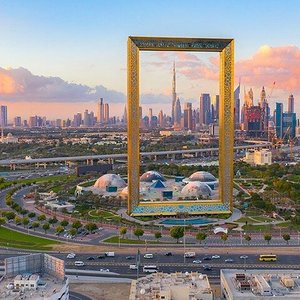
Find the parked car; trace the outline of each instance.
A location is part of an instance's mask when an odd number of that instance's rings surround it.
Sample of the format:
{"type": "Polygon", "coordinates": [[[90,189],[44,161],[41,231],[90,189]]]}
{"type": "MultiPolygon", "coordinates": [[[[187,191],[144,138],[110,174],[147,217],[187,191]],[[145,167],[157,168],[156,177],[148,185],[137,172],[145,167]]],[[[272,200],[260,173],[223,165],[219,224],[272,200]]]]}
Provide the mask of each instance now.
{"type": "Polygon", "coordinates": [[[93,256],[89,257],[88,256],[87,260],[95,260],[95,257],[91,257],[93,256]]]}
{"type": "Polygon", "coordinates": [[[214,255],[210,258],[215,259],[220,259],[221,258],[220,255],[214,255]]]}
{"type": "Polygon", "coordinates": [[[196,264],[201,264],[203,262],[200,260],[194,260],[193,263],[196,264]]]}
{"type": "Polygon", "coordinates": [[[233,259],[229,258],[227,259],[225,259],[225,263],[233,263],[235,261],[233,259]]]}
{"type": "Polygon", "coordinates": [[[165,256],[172,256],[172,253],[171,252],[167,252],[166,254],[165,252],[165,256]]]}

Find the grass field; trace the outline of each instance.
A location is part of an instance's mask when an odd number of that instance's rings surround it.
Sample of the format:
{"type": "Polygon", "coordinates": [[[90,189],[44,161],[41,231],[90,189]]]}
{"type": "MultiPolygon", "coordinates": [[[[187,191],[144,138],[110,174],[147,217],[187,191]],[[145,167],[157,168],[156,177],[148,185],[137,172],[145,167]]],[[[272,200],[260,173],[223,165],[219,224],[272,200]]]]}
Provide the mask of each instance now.
{"type": "MultiPolygon", "coordinates": [[[[143,239],[137,240],[139,239],[126,239],[120,238],[120,244],[175,244],[177,242],[167,242],[151,241],[147,241],[147,243],[145,243],[145,240],[143,239]]],[[[103,240],[103,242],[110,243],[114,243],[118,244],[119,242],[119,236],[114,236],[107,239],[103,240]]]]}
{"type": "Polygon", "coordinates": [[[0,246],[3,247],[8,247],[24,249],[39,250],[51,250],[53,245],[60,244],[60,242],[58,242],[47,239],[34,236],[25,234],[18,232],[2,227],[0,227],[0,246]]]}

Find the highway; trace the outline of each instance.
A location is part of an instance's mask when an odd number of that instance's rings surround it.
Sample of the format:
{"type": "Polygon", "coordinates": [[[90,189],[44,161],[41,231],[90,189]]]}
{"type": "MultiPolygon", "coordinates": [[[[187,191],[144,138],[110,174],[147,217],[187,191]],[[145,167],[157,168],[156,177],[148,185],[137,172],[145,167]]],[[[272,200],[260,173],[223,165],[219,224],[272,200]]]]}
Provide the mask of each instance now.
{"type": "MultiPolygon", "coordinates": [[[[39,158],[33,159],[12,159],[0,160],[0,165],[4,166],[13,164],[17,165],[18,164],[24,164],[47,163],[57,162],[74,161],[78,161],[93,160],[100,159],[98,160],[109,159],[127,159],[127,153],[123,153],[121,154],[116,154],[94,155],[79,156],[65,157],[39,158]]],[[[198,153],[211,152],[215,152],[219,151],[219,148],[204,148],[202,149],[195,149],[179,150],[165,151],[145,152],[141,152],[140,155],[142,158],[143,156],[147,157],[151,156],[185,154],[198,153]]],[[[234,147],[235,150],[249,149],[258,148],[268,148],[270,147],[269,143],[261,143],[259,144],[247,145],[234,147]]]]}
{"type": "MultiPolygon", "coordinates": [[[[154,265],[158,267],[159,271],[168,272],[168,273],[177,271],[186,272],[196,271],[207,274],[210,278],[219,278],[220,269],[230,268],[245,269],[268,269],[272,268],[283,269],[300,269],[299,255],[294,255],[278,254],[278,262],[261,262],[258,258],[258,254],[248,253],[246,248],[244,254],[249,257],[243,260],[239,257],[243,254],[230,253],[220,254],[220,259],[211,259],[211,256],[217,253],[211,253],[207,248],[207,253],[203,254],[196,253],[196,258],[186,258],[184,263],[183,252],[179,253],[177,252],[170,256],[166,256],[164,251],[156,252],[147,252],[153,254],[153,259],[144,259],[145,251],[141,251],[140,260],[140,267],[139,272],[141,276],[144,275],[142,267],[145,265],[154,265]],[[211,266],[211,270],[203,270],[206,265],[211,266]],[[225,262],[226,258],[234,260],[230,263],[225,262]],[[194,259],[202,261],[201,263],[193,263],[194,259]]],[[[66,254],[54,253],[50,254],[65,260],[65,266],[68,274],[80,274],[84,270],[92,270],[98,272],[93,276],[118,276],[128,278],[135,278],[138,272],[129,268],[129,265],[136,264],[136,256],[132,253],[119,253],[115,252],[115,257],[108,257],[100,259],[96,255],[88,254],[77,254],[74,259],[68,259],[66,254]],[[74,265],[75,261],[83,261],[86,265],[78,268],[74,265]],[[125,259],[130,255],[133,259],[125,259]],[[95,260],[88,260],[91,256],[95,260]],[[110,272],[105,272],[107,268],[110,272]]],[[[5,257],[17,255],[15,253],[10,254],[0,254],[1,265],[5,257]]]]}

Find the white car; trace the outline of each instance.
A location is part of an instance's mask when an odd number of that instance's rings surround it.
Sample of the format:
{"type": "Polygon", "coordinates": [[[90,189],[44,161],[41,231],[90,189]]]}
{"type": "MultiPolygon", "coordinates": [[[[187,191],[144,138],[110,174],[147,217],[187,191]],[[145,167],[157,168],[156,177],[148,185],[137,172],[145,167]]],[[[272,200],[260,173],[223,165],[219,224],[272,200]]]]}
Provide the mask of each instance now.
{"type": "Polygon", "coordinates": [[[246,255],[242,255],[241,254],[240,259],[247,259],[249,257],[246,255]]]}
{"type": "Polygon", "coordinates": [[[101,269],[98,271],[103,272],[110,272],[110,270],[108,269],[101,269]]]}
{"type": "Polygon", "coordinates": [[[69,253],[67,256],[68,259],[72,259],[76,257],[76,254],[74,253],[69,253]]]}
{"type": "Polygon", "coordinates": [[[220,255],[214,255],[213,254],[212,259],[220,259],[220,255]]]}
{"type": "Polygon", "coordinates": [[[193,260],[193,263],[196,264],[201,264],[203,262],[200,260],[193,260]]]}

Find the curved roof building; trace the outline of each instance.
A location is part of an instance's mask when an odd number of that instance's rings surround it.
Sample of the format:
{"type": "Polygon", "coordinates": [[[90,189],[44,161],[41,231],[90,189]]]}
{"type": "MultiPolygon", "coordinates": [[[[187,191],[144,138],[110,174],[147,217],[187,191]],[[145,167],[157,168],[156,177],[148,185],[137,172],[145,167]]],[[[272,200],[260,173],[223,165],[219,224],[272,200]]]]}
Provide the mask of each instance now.
{"type": "Polygon", "coordinates": [[[186,185],[185,185],[181,191],[182,196],[188,197],[191,196],[211,196],[212,194],[212,190],[206,183],[198,182],[200,181],[196,181],[194,182],[190,182],[186,185]]]}
{"type": "Polygon", "coordinates": [[[166,181],[166,180],[159,172],[155,171],[149,171],[145,172],[145,173],[141,175],[140,180],[142,182],[147,182],[151,183],[155,180],[166,181]]]}
{"type": "Polygon", "coordinates": [[[199,182],[207,184],[211,189],[216,189],[214,188],[218,187],[218,180],[215,176],[208,172],[204,171],[198,171],[194,173],[189,177],[183,180],[183,182],[187,183],[194,182],[199,182]]]}
{"type": "Polygon", "coordinates": [[[112,174],[106,174],[98,178],[94,185],[95,188],[104,189],[108,186],[115,186],[118,188],[122,188],[126,186],[126,184],[124,180],[122,179],[120,175],[112,174]]]}

